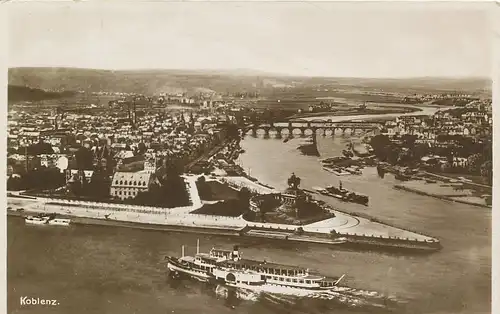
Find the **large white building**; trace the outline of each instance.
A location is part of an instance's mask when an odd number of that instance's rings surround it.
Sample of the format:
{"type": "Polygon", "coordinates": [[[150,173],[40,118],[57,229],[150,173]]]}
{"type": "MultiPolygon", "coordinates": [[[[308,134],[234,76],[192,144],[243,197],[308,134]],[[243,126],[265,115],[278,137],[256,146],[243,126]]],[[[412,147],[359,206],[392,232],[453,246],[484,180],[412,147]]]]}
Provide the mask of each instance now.
{"type": "Polygon", "coordinates": [[[110,191],[111,197],[116,198],[123,200],[131,198],[135,198],[139,192],[144,192],[148,191],[150,187],[153,182],[153,177],[151,173],[143,171],[138,172],[116,172],[113,177],[110,191]]]}

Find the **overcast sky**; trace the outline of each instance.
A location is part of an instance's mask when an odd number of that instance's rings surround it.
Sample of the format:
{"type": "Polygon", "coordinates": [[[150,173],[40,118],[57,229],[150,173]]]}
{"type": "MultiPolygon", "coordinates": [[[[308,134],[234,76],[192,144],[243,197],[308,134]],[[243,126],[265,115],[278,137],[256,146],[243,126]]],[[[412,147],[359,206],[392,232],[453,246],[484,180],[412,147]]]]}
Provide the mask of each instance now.
{"type": "Polygon", "coordinates": [[[371,10],[365,4],[295,3],[187,3],[118,5],[64,4],[12,4],[9,13],[9,66],[63,66],[112,69],[162,68],[167,69],[250,69],[294,75],[351,77],[481,76],[490,76],[491,60],[491,34],[488,16],[484,10],[447,7],[452,5],[391,5],[371,4],[371,10]]]}

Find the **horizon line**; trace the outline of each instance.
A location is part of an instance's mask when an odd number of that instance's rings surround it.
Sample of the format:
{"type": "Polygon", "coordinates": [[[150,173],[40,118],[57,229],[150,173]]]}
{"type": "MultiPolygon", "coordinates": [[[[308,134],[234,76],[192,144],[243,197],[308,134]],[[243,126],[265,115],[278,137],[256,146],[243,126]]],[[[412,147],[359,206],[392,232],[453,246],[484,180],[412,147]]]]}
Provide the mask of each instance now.
{"type": "Polygon", "coordinates": [[[222,72],[241,71],[256,72],[247,74],[235,73],[240,76],[263,76],[278,77],[301,78],[313,78],[336,79],[371,79],[375,80],[380,79],[392,80],[423,79],[447,79],[451,80],[470,79],[482,79],[492,81],[494,80],[488,76],[448,76],[444,75],[440,76],[395,76],[391,77],[349,76],[335,76],[313,75],[307,75],[291,74],[267,72],[263,70],[247,68],[233,68],[229,69],[203,68],[196,69],[184,68],[146,68],[112,69],[70,66],[16,66],[10,67],[9,65],[8,70],[17,69],[67,69],[82,70],[105,71],[114,72],[137,71],[183,71],[190,72],[188,71],[222,72]]]}

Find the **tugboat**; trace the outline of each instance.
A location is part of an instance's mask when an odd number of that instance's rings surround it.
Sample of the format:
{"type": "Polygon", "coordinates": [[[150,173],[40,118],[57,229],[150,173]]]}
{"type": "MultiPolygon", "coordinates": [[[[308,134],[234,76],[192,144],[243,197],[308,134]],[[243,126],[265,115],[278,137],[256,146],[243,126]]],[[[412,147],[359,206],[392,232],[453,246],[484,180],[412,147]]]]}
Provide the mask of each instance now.
{"type": "Polygon", "coordinates": [[[342,186],[342,182],[340,180],[338,188],[334,186],[330,185],[325,188],[327,191],[335,196],[340,195],[342,200],[347,202],[351,202],[361,204],[367,206],[369,201],[369,200],[368,196],[349,191],[343,188],[342,186]]]}
{"type": "Polygon", "coordinates": [[[305,296],[319,292],[327,292],[333,289],[342,280],[345,275],[337,278],[329,278],[318,274],[314,274],[307,269],[299,267],[241,258],[238,246],[234,246],[233,250],[228,250],[212,248],[208,254],[199,252],[199,241],[198,243],[196,256],[184,256],[184,247],[183,247],[183,257],[177,258],[169,256],[164,257],[168,262],[167,267],[171,272],[180,273],[197,280],[255,292],[299,296],[305,296]]]}

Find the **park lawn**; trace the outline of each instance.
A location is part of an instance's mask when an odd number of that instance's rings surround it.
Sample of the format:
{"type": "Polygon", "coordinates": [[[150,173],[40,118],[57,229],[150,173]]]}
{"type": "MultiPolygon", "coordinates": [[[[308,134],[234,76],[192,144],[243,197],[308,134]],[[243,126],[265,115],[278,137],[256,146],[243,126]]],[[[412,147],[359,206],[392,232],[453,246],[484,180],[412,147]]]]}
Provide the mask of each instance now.
{"type": "Polygon", "coordinates": [[[199,193],[202,200],[210,201],[223,200],[238,200],[238,192],[229,186],[219,182],[215,181],[209,181],[204,183],[206,188],[201,187],[199,183],[197,183],[198,190],[206,190],[206,193],[199,193]]]}
{"type": "Polygon", "coordinates": [[[246,210],[238,200],[230,200],[218,202],[214,204],[205,204],[200,208],[190,213],[193,214],[202,214],[207,215],[224,216],[237,217],[242,215],[246,210]]]}

